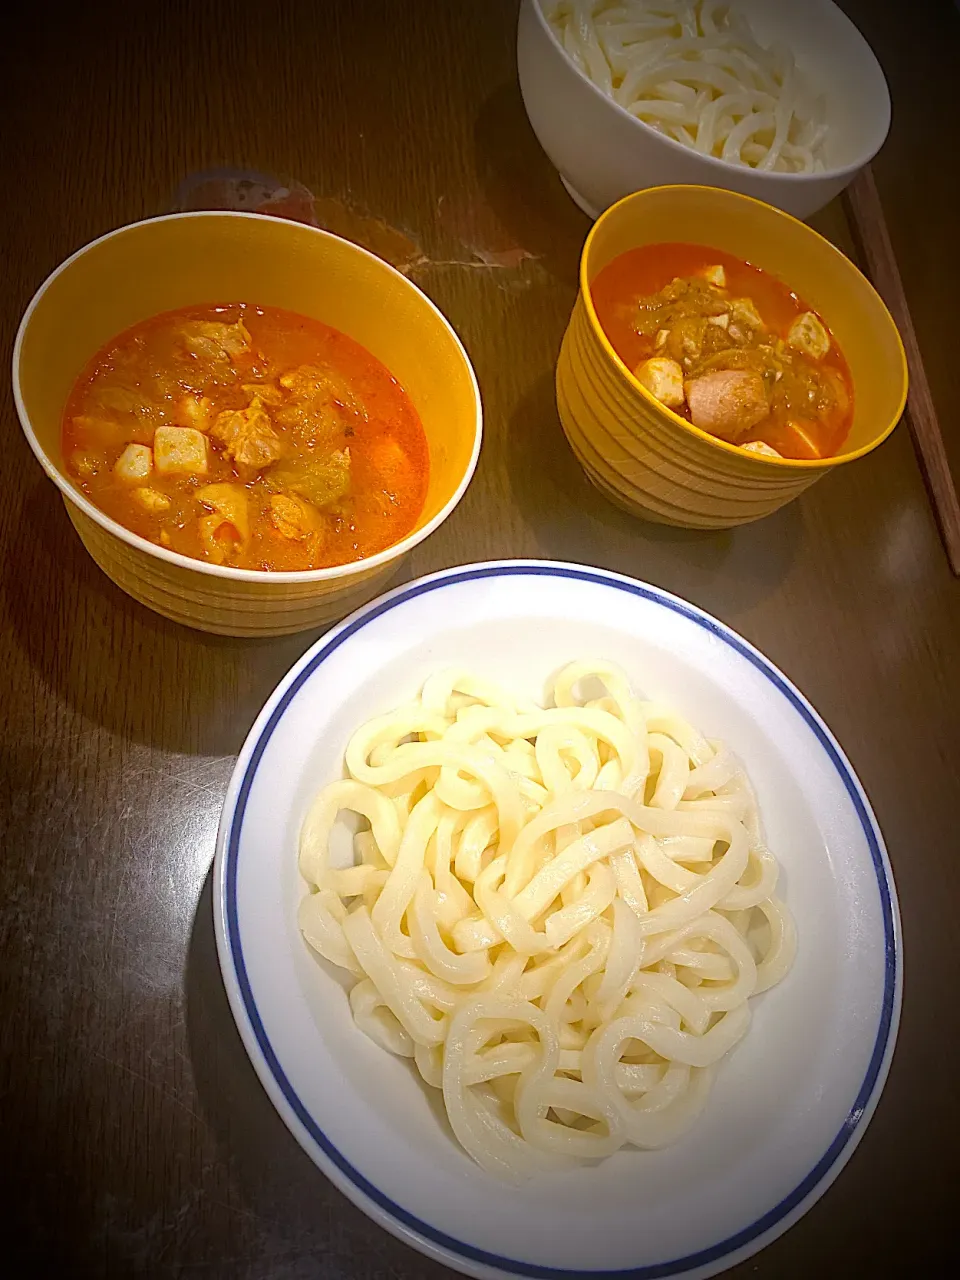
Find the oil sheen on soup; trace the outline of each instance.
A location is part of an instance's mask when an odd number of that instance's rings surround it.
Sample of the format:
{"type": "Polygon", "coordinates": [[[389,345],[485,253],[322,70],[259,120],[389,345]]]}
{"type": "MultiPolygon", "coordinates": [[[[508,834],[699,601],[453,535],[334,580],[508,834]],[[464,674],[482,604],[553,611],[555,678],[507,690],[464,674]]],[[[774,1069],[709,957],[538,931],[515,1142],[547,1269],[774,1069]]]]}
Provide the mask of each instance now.
{"type": "Polygon", "coordinates": [[[729,443],[761,456],[811,460],[833,456],[843,448],[853,417],[853,386],[847,363],[825,322],[778,278],[724,252],[702,246],[676,243],[644,246],[617,257],[600,272],[590,287],[598,319],[619,357],[657,399],[696,426],[729,443]]]}
{"type": "Polygon", "coordinates": [[[346,335],[315,320],[280,309],[241,304],[195,306],[155,316],[114,338],[93,358],[73,388],[63,417],[62,444],[66,465],[84,493],[105,512],[132,531],[174,552],[216,564],[256,570],[301,571],[343,564],[373,555],[402,539],[414,528],[426,498],[429,468],[427,441],[416,410],[394,376],[369,352],[346,335]]]}

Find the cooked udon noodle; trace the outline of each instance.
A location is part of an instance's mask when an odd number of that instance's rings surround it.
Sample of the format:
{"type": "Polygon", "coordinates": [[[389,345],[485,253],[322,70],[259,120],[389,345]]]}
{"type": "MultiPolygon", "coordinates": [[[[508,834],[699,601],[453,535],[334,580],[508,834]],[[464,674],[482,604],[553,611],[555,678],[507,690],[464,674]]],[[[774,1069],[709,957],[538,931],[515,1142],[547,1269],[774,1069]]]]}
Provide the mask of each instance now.
{"type": "Polygon", "coordinates": [[[356,1024],[384,1049],[413,1060],[426,1083],[441,1089],[452,1130],[468,1153],[488,1172],[514,1181],[572,1162],[607,1157],[625,1144],[654,1149],[675,1141],[694,1121],[706,1101],[715,1067],[748,1030],[751,997],[780,981],[794,960],[795,936],[791,915],[774,894],[779,866],[763,842],[753,792],[734,756],[663,706],[638,700],[621,670],[605,662],[574,662],[555,677],[549,709],[515,701],[499,688],[464,671],[446,671],[428,678],[418,699],[359,728],[346,747],[346,778],[321,789],[301,829],[300,869],[312,890],[300,904],[298,925],[320,955],[356,976],[349,998],[356,1024]],[[342,810],[363,817],[366,827],[353,837],[355,866],[331,855],[335,823],[342,810]]]}
{"type": "Polygon", "coordinates": [[[682,144],[718,159],[767,171],[812,173],[823,169],[822,146],[827,133],[823,101],[809,91],[789,49],[779,44],[766,49],[757,42],[745,17],[733,6],[713,0],[541,0],[541,7],[570,58],[596,85],[636,117],[682,144]]]}

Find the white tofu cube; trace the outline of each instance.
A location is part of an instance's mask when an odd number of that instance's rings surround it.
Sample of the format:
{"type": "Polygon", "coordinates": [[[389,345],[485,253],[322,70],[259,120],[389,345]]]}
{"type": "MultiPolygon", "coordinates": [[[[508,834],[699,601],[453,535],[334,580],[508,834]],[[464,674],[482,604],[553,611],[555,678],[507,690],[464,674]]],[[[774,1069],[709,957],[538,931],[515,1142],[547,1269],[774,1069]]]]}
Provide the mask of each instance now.
{"type": "Polygon", "coordinates": [[[80,476],[86,479],[97,475],[107,469],[107,461],[102,455],[84,450],[75,450],[70,456],[69,461],[71,468],[80,476]]]}
{"type": "Polygon", "coordinates": [[[212,404],[208,397],[204,396],[198,399],[195,395],[187,393],[180,398],[175,406],[176,424],[190,426],[204,432],[208,430],[210,423],[210,415],[212,404]]]}
{"type": "Polygon", "coordinates": [[[782,455],[776,450],[762,441],[753,441],[740,446],[743,451],[767,457],[776,458],[782,458],[782,455]]]}
{"type": "Polygon", "coordinates": [[[708,317],[708,323],[712,324],[724,330],[728,329],[730,321],[730,316],[728,312],[719,316],[714,316],[708,317]]]}
{"type": "Polygon", "coordinates": [[[637,367],[635,375],[643,386],[663,404],[674,409],[681,407],[684,403],[684,375],[681,366],[674,360],[662,357],[652,357],[637,367]]]}
{"type": "Polygon", "coordinates": [[[206,475],[208,470],[206,437],[196,428],[164,426],[157,428],[154,437],[154,465],[160,474],[206,475]]]}
{"type": "Polygon", "coordinates": [[[140,484],[148,478],[153,468],[153,458],[151,448],[140,444],[130,443],[123,451],[114,466],[114,472],[118,478],[127,483],[140,484]]]}
{"type": "Polygon", "coordinates": [[[702,274],[707,281],[719,288],[726,288],[726,278],[725,271],[722,265],[713,265],[705,269],[702,274]]]}
{"type": "Polygon", "coordinates": [[[816,360],[822,359],[830,350],[831,342],[828,332],[818,317],[811,312],[805,312],[794,321],[787,334],[788,345],[816,360]]]}
{"type": "Polygon", "coordinates": [[[731,317],[734,323],[742,329],[751,330],[762,330],[764,326],[762,318],[752,300],[748,298],[734,299],[731,305],[731,317]]]}
{"type": "Polygon", "coordinates": [[[151,514],[159,514],[170,509],[172,502],[168,496],[158,491],[148,487],[138,487],[133,492],[132,496],[144,510],[151,514]]]}

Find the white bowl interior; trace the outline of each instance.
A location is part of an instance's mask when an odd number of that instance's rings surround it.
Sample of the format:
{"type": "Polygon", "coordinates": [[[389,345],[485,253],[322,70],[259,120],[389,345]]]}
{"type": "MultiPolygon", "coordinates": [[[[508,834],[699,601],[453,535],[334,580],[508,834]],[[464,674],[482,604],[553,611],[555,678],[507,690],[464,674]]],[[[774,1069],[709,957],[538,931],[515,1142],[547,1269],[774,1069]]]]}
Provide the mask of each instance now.
{"type": "Polygon", "coordinates": [[[853,1145],[810,1179],[838,1135],[853,1133],[876,1101],[889,1048],[877,1032],[893,997],[885,968],[885,931],[896,930],[895,904],[885,906],[869,843],[878,838],[854,784],[806,707],[746,646],[655,592],[635,594],[607,581],[549,573],[513,574],[502,567],[494,576],[442,575],[439,589],[401,588],[308,653],[267,706],[241,756],[226,804],[218,852],[218,926],[226,980],[247,1047],[275,1103],[300,1141],[342,1188],[388,1228],[472,1274],[522,1274],[523,1265],[595,1271],[666,1263],[708,1252],[773,1213],[779,1219],[744,1245],[720,1250],[720,1262],[681,1266],[668,1274],[710,1275],[779,1233],[829,1182],[853,1145]],[[356,726],[414,694],[428,674],[447,665],[466,665],[528,696],[539,696],[547,676],[570,659],[596,654],[621,663],[644,693],[668,701],[710,736],[723,737],[745,762],[758,793],[769,840],[783,867],[782,889],[797,920],[800,942],[796,966],[782,985],[754,1001],[754,1025],[720,1072],[704,1117],[682,1142],[661,1152],[622,1151],[607,1162],[515,1189],[500,1185],[474,1166],[453,1140],[439,1099],[405,1062],[388,1056],[354,1027],[340,975],[311,954],[296,930],[296,906],[305,889],[296,867],[297,830],[317,788],[341,774],[343,746],[356,726]],[[876,1076],[865,1097],[862,1084],[873,1069],[876,1076]],[[267,1063],[272,1052],[287,1084],[267,1063]]]}
{"type": "Polygon", "coordinates": [[[890,124],[890,99],[884,75],[869,45],[845,14],[830,0],[740,0],[738,7],[746,14],[761,44],[787,43],[813,89],[825,94],[830,131],[825,147],[825,172],[809,174],[764,172],[701,155],[630,115],[580,72],[553,33],[536,0],[523,0],[518,31],[518,62],[525,105],[535,132],[572,196],[592,217],[631,191],[662,184],[707,184],[733,189],[778,205],[795,216],[806,217],[829,201],[881,147],[890,124]]]}

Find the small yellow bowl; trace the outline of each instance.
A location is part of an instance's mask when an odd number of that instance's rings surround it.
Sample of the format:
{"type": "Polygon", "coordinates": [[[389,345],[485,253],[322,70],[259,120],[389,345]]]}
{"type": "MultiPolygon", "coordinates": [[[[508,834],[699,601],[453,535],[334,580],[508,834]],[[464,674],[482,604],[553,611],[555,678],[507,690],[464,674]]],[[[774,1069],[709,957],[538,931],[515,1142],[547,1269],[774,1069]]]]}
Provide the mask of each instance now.
{"type": "Polygon", "coordinates": [[[892,317],[873,287],[843,254],[805,224],[762,202],[725,190],[695,186],[649,188],[624,198],[600,217],[588,235],[581,257],[579,293],[562,346],[557,368],[557,403],[566,437],[589,478],[608,497],[635,514],[657,522],[691,528],[727,528],[765,517],[794,498],[827,471],[867,454],[888,436],[902,416],[907,394],[907,365],[902,343],[892,317]],[[773,459],[748,453],[697,428],[652,397],[617,356],[596,317],[590,284],[610,261],[632,248],[666,242],[696,243],[726,251],[780,278],[825,318],[847,360],[854,385],[854,418],[844,453],[820,460],[773,459]]]}
{"type": "Polygon", "coordinates": [[[205,212],[162,217],[123,227],[83,247],[52,274],[32,299],[18,331],[13,358],[14,394],[24,433],[41,465],[60,490],[72,522],[93,559],[116,584],[140,602],[175,621],[206,631],[237,636],[282,635],[322,625],[342,616],[379,592],[404,556],[444,521],[465,492],[476,466],[481,442],[481,401],[473,368],[453,329],[429,299],[407,279],[376,256],[332,234],[286,220],[245,213],[205,212]],[[239,301],[285,308],[317,319],[348,334],[383,362],[409,394],[421,418],[429,446],[430,480],[424,507],[413,533],[379,554],[342,566],[302,572],[263,572],[213,565],[168,551],[130,532],[90,502],[65,470],[61,450],[61,415],[74,381],[94,353],[113,336],[155,314],[195,303],[239,301]]]}

